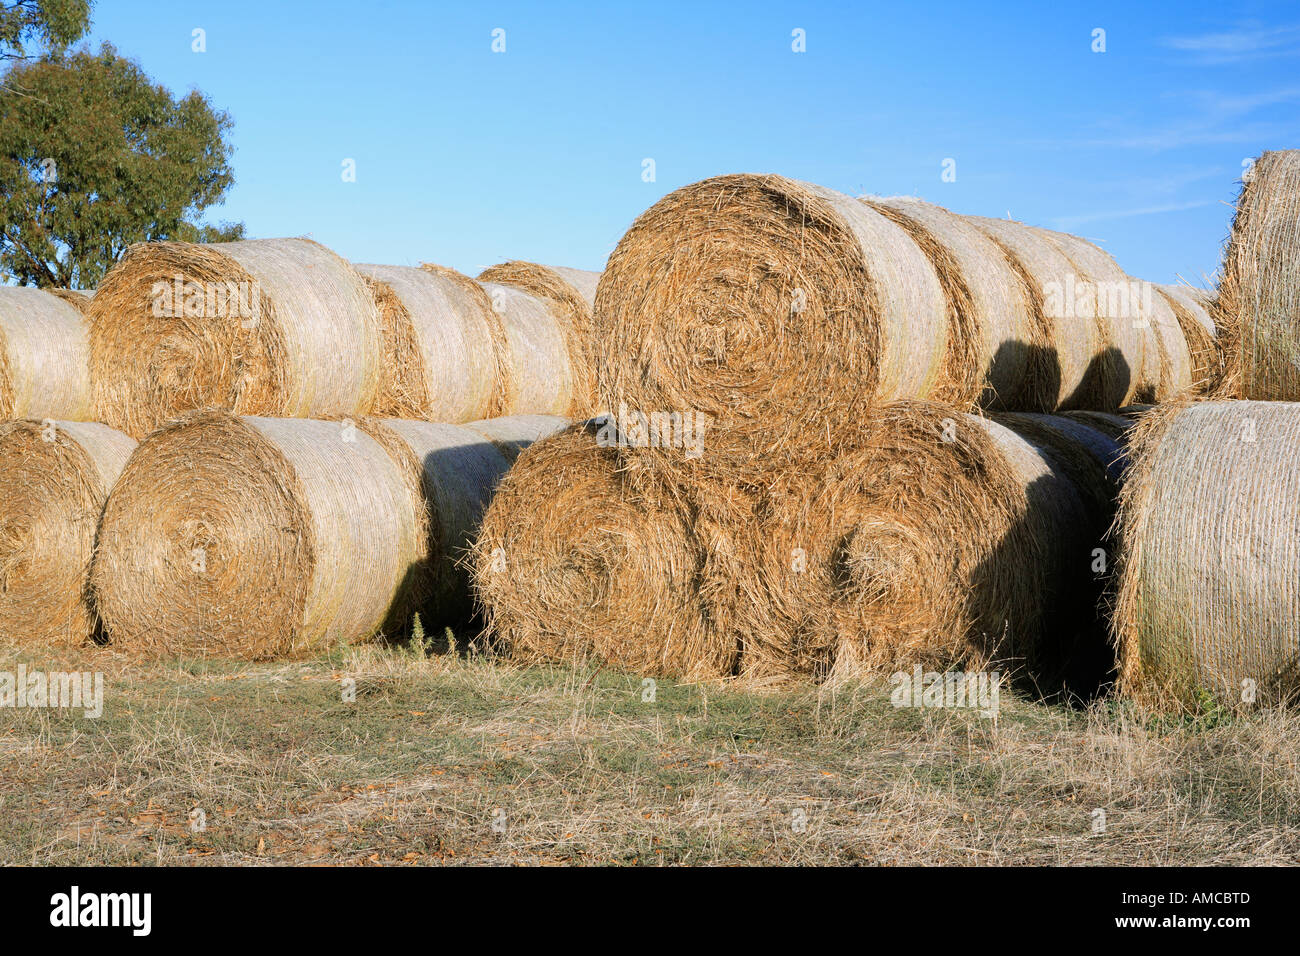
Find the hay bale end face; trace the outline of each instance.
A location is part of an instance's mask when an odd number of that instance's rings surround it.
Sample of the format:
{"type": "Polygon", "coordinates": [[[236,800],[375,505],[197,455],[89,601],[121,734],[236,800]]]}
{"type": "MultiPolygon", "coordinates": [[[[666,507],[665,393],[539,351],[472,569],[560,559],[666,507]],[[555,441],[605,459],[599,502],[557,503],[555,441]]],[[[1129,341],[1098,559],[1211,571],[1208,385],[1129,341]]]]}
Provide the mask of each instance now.
{"type": "Polygon", "coordinates": [[[0,286],[0,419],[51,419],[84,420],[92,416],[87,328],[82,297],[64,290],[47,291],[33,288],[0,286]]]}
{"type": "Polygon", "coordinates": [[[737,653],[731,639],[711,628],[698,591],[700,554],[684,512],[666,503],[656,503],[636,496],[622,478],[617,450],[598,446],[593,428],[578,425],[530,446],[501,483],[485,517],[471,560],[474,589],[490,628],[505,650],[520,662],[600,662],[632,674],[702,679],[731,675],[737,653]]]}
{"type": "Polygon", "coordinates": [[[21,420],[0,424],[0,634],[28,647],[84,644],[95,632],[95,617],[87,598],[87,582],[97,523],[106,498],[136,444],[130,437],[98,423],[21,420]]]}
{"type": "Polygon", "coordinates": [[[368,638],[382,627],[403,595],[403,583],[420,556],[419,523],[411,480],[380,445],[352,422],[239,417],[224,411],[203,410],[158,429],[137,448],[108,499],[99,530],[91,583],[109,639],[125,649],[154,654],[213,655],[252,658],[283,657],[368,638]]]}
{"type": "Polygon", "coordinates": [[[104,279],[90,305],[90,357],[95,406],[102,420],[138,438],[188,410],[210,406],[245,414],[297,416],[360,415],[371,411],[378,397],[383,344],[378,307],[362,276],[346,261],[311,239],[293,238],[242,241],[208,245],[168,242],[136,244],[104,279]]]}
{"type": "Polygon", "coordinates": [[[1158,408],[1146,414],[1134,432],[1131,465],[1117,524],[1121,543],[1119,581],[1113,625],[1121,660],[1120,689],[1139,701],[1156,708],[1197,710],[1208,701],[1237,710],[1294,700],[1300,690],[1300,471],[1296,451],[1300,444],[1300,403],[1212,401],[1158,408]]]}

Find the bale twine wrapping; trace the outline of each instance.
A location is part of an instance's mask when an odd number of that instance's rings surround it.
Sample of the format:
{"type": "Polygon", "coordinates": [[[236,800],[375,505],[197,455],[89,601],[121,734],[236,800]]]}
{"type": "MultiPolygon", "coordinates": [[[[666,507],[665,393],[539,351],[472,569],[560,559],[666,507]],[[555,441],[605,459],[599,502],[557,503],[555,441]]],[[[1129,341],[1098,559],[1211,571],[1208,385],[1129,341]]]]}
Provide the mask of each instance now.
{"type": "Polygon", "coordinates": [[[363,264],[356,267],[369,283],[382,317],[385,359],[375,416],[461,423],[502,414],[509,404],[509,355],[504,327],[482,286],[455,270],[430,266],[424,268],[363,264]]]}
{"type": "Polygon", "coordinates": [[[1112,410],[1121,404],[1128,383],[1121,383],[1117,359],[1104,322],[1091,310],[1082,311],[1074,307],[1074,292],[1082,278],[1074,264],[1047,232],[1014,221],[971,216],[966,218],[1004,249],[1024,281],[1036,320],[1049,330],[1049,349],[1046,359],[1048,384],[1055,383],[1057,390],[1052,409],[1093,408],[1112,410]]]}
{"type": "Polygon", "coordinates": [[[106,276],[91,304],[90,351],[96,409],[106,422],[138,438],[180,413],[200,407],[219,407],[243,414],[295,417],[358,415],[370,412],[378,396],[383,347],[380,313],[364,279],[349,263],[311,239],[291,238],[242,241],[209,245],[168,242],[135,244],[106,276]]]}
{"type": "Polygon", "coordinates": [[[1190,392],[1206,396],[1217,390],[1223,375],[1223,360],[1205,293],[1184,285],[1160,285],[1157,290],[1170,306],[1180,329],[1189,354],[1190,392]]]}
{"type": "Polygon", "coordinates": [[[1057,387],[1050,362],[1051,328],[1040,312],[1035,311],[1023,277],[1013,265],[1006,251],[966,218],[911,196],[865,200],[877,211],[904,228],[931,260],[955,317],[952,326],[975,353],[964,360],[976,366],[984,389],[979,400],[983,407],[1045,411],[1055,407],[1057,387]]]}
{"type": "Polygon", "coordinates": [[[59,290],[41,290],[36,288],[0,286],[0,419],[22,418],[84,420],[92,416],[87,330],[82,297],[59,290]]]}
{"type": "Polygon", "coordinates": [[[616,248],[601,279],[596,298],[597,378],[602,408],[614,411],[622,405],[644,412],[697,412],[711,422],[708,457],[759,466],[772,455],[817,457],[824,446],[826,431],[891,397],[926,396],[973,402],[980,394],[979,369],[955,360],[953,316],[932,265],[906,231],[862,202],[824,188],[775,176],[733,175],[706,180],[673,192],[639,217],[616,248]]]}
{"type": "Polygon", "coordinates": [[[201,410],[160,428],[139,445],[109,497],[99,530],[90,580],[109,639],[122,647],[147,653],[209,654],[257,659],[289,656],[331,645],[365,640],[423,597],[403,587],[421,555],[413,481],[378,443],[353,422],[239,417],[221,410],[201,410]]]}
{"type": "Polygon", "coordinates": [[[494,283],[481,283],[494,311],[501,319],[507,342],[511,377],[508,410],[509,414],[540,414],[578,417],[585,414],[585,401],[581,398],[576,376],[581,374],[580,368],[576,368],[564,317],[552,302],[510,286],[494,283]]]}
{"type": "Polygon", "coordinates": [[[596,291],[601,273],[513,260],[487,268],[477,277],[480,282],[510,286],[545,299],[557,316],[567,344],[575,392],[574,404],[568,413],[573,416],[591,415],[596,411],[594,352],[595,347],[593,315],[596,291]]]}
{"type": "Polygon", "coordinates": [[[1300,403],[1212,401],[1158,408],[1145,416],[1133,433],[1133,460],[1117,523],[1121,548],[1118,590],[1113,622],[1121,662],[1120,689],[1148,706],[1196,710],[1207,698],[1230,708],[1245,706],[1243,681],[1252,681],[1257,706],[1292,700],[1300,686],[1300,472],[1295,451],[1300,439],[1300,403]]]}
{"type": "Polygon", "coordinates": [[[565,429],[571,424],[569,420],[558,416],[536,415],[512,415],[466,423],[465,427],[490,440],[512,465],[522,452],[535,442],[565,429]]]}
{"type": "Polygon", "coordinates": [[[1265,151],[1243,176],[1214,312],[1215,325],[1223,331],[1228,381],[1234,395],[1249,399],[1291,401],[1300,399],[1300,289],[1300,150],[1265,151]]]}
{"type": "Polygon", "coordinates": [[[489,507],[471,560],[474,588],[492,634],[520,662],[599,663],[633,674],[702,680],[731,675],[736,656],[735,644],[711,628],[699,594],[700,554],[685,512],[671,504],[638,497],[622,478],[618,450],[597,445],[594,425],[582,424],[536,443],[521,456],[499,487],[489,507]]]}
{"type": "Polygon", "coordinates": [[[1068,419],[1026,414],[985,419],[934,403],[900,402],[882,407],[863,423],[865,430],[816,472],[775,496],[755,526],[757,547],[748,550],[738,589],[756,597],[742,600],[735,624],[742,644],[741,675],[764,683],[799,678],[836,681],[920,666],[927,670],[982,669],[996,664],[1025,669],[1041,680],[1086,686],[1111,662],[1095,608],[1101,585],[1089,571],[1112,514],[1099,490],[1107,487],[1106,464],[1119,458],[1119,446],[1105,435],[1068,419]]]}
{"type": "Polygon", "coordinates": [[[130,437],[98,423],[22,420],[0,423],[0,635],[33,647],[82,644],[95,632],[95,617],[87,596],[87,581],[96,528],[104,501],[136,444],[130,437]]]}

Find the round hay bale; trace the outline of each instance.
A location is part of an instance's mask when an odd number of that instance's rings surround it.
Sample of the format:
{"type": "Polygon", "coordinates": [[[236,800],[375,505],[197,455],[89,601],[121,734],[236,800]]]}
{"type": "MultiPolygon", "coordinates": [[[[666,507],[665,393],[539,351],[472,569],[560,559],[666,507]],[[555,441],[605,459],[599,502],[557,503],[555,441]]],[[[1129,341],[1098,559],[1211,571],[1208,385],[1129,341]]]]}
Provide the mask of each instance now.
{"type": "Polygon", "coordinates": [[[386,355],[375,416],[461,423],[502,414],[508,406],[510,368],[506,336],[502,321],[482,287],[469,277],[448,268],[428,266],[424,268],[363,264],[356,267],[369,283],[380,312],[386,355]]]}
{"type": "Polygon", "coordinates": [[[569,362],[574,384],[574,403],[568,414],[582,416],[594,413],[596,406],[594,352],[595,345],[593,315],[596,291],[601,274],[567,267],[547,266],[524,261],[513,260],[487,268],[477,277],[480,282],[511,286],[546,300],[557,317],[568,347],[569,362]]]}
{"type": "Polygon", "coordinates": [[[135,244],[106,276],[91,304],[90,352],[95,404],[103,421],[138,438],[181,413],[201,407],[217,407],[243,414],[295,417],[358,415],[370,412],[378,396],[383,346],[379,311],[364,279],[349,263],[311,239],[291,238],[242,241],[209,245],[168,242],[135,244]]]}
{"type": "Polygon", "coordinates": [[[1183,285],[1161,285],[1156,288],[1172,309],[1189,354],[1191,392],[1201,395],[1211,394],[1218,388],[1223,374],[1223,361],[1205,293],[1183,285]]]}
{"type": "Polygon", "coordinates": [[[1097,317],[1095,308],[1082,310],[1076,307],[1076,291],[1082,278],[1071,260],[1047,232],[1015,221],[972,216],[965,218],[1001,246],[1024,281],[1037,323],[1048,330],[1049,344],[1045,362],[1046,389],[1055,383],[1056,393],[1050,409],[1089,408],[1117,408],[1127,390],[1127,382],[1120,383],[1117,359],[1104,322],[1097,317]]]}
{"type": "Polygon", "coordinates": [[[109,640],[123,648],[150,654],[214,655],[258,659],[286,657],[335,644],[365,640],[424,596],[410,593],[405,583],[422,554],[414,481],[384,449],[354,422],[240,417],[221,410],[201,410],[162,427],[140,444],[108,498],[99,530],[91,583],[109,640]]]}
{"type": "Polygon", "coordinates": [[[1216,401],[1161,407],[1146,415],[1134,431],[1130,474],[1121,498],[1119,583],[1113,622],[1120,659],[1120,689],[1144,704],[1160,708],[1197,710],[1208,699],[1231,709],[1248,706],[1246,690],[1253,689],[1256,706],[1293,700],[1300,689],[1300,472],[1295,451],[1300,439],[1300,404],[1216,401]]]}
{"type": "Polygon", "coordinates": [[[99,516],[109,492],[136,444],[130,437],[98,423],[22,420],[0,423],[0,633],[31,647],[82,644],[92,637],[97,620],[87,597],[87,578],[99,516]]]}
{"type": "Polygon", "coordinates": [[[758,554],[740,563],[753,568],[736,588],[753,596],[743,603],[737,626],[742,644],[741,676],[762,682],[802,677],[834,681],[900,670],[986,669],[996,665],[1025,670],[1041,684],[1093,689],[1112,661],[1095,609],[1102,582],[1091,571],[1112,511],[1096,490],[1107,486],[1106,464],[1119,458],[1118,446],[1105,435],[1066,418],[1024,414],[985,419],[934,403],[902,402],[884,406],[863,422],[865,430],[815,473],[773,499],[757,525],[758,554]]]}
{"type": "Polygon", "coordinates": [[[494,283],[481,283],[493,310],[501,319],[507,343],[511,373],[510,400],[507,409],[510,414],[536,414],[580,417],[586,413],[576,376],[580,376],[582,370],[574,366],[574,354],[571,350],[571,335],[566,331],[567,321],[551,301],[510,286],[494,283]]]}
{"type": "Polygon", "coordinates": [[[1214,322],[1223,334],[1229,387],[1236,386],[1232,394],[1248,399],[1293,401],[1300,398],[1300,254],[1300,150],[1265,151],[1243,177],[1214,312],[1214,322]]]}
{"type": "Polygon", "coordinates": [[[710,458],[761,466],[772,457],[820,456],[827,430],[890,398],[924,396],[974,402],[982,388],[977,369],[962,366],[951,323],[955,320],[933,266],[906,231],[862,202],[825,188],[775,176],[733,175],[706,180],[671,193],[638,218],[616,248],[601,279],[596,298],[597,376],[602,408],[613,410],[625,405],[640,412],[694,412],[712,422],[708,437],[710,458]]]}
{"type": "Polygon", "coordinates": [[[700,554],[684,510],[636,496],[621,477],[618,450],[598,445],[594,426],[588,422],[542,440],[525,451],[501,483],[486,514],[471,560],[473,584],[491,632],[512,657],[522,662],[598,662],[635,675],[677,677],[692,680],[730,676],[736,657],[735,645],[711,628],[699,595],[700,554]]]}
{"type": "Polygon", "coordinates": [[[0,420],[25,418],[83,420],[92,416],[87,333],[84,307],[76,302],[82,297],[65,295],[66,290],[44,290],[26,287],[0,286],[0,420]]]}
{"type": "Polygon", "coordinates": [[[467,423],[465,427],[488,439],[512,465],[522,452],[535,442],[566,429],[570,424],[569,420],[558,416],[538,415],[513,415],[467,423]]]}
{"type": "Polygon", "coordinates": [[[979,401],[986,408],[1048,411],[1055,406],[1058,387],[1050,360],[1051,328],[1039,310],[1035,311],[1023,276],[1013,265],[1006,251],[966,218],[910,196],[863,200],[904,229],[931,260],[955,317],[951,325],[973,354],[962,357],[962,364],[977,369],[983,388],[979,401]]]}

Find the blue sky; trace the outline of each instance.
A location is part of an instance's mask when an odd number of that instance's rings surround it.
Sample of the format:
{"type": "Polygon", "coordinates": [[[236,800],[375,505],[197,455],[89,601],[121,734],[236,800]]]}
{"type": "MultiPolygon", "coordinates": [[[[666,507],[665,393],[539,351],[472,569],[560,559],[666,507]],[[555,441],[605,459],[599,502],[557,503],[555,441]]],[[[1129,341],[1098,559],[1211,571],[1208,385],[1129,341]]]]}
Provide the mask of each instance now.
{"type": "Polygon", "coordinates": [[[232,115],[236,184],[210,219],[243,220],[251,236],[310,235],[356,261],[446,264],[471,273],[508,257],[598,269],[635,216],[671,190],[711,175],[772,171],[856,194],[915,194],[960,212],[1016,218],[1081,234],[1104,245],[1133,276],[1159,281],[1200,280],[1217,269],[1243,161],[1264,149],[1300,146],[1300,5],[1292,3],[771,3],[638,3],[601,10],[584,3],[476,3],[98,0],[91,42],[110,41],[176,94],[197,87],[232,115]],[[193,52],[193,30],[205,30],[206,52],[193,52]],[[505,30],[505,52],[493,53],[493,30],[505,30]],[[345,159],[355,160],[356,182],[342,181],[345,159]],[[792,51],[794,30],[804,30],[806,53],[792,51]],[[1096,29],[1105,30],[1105,52],[1092,52],[1096,29]],[[947,159],[955,160],[955,182],[941,179],[947,159]],[[645,159],[654,159],[655,181],[642,179],[645,159]]]}

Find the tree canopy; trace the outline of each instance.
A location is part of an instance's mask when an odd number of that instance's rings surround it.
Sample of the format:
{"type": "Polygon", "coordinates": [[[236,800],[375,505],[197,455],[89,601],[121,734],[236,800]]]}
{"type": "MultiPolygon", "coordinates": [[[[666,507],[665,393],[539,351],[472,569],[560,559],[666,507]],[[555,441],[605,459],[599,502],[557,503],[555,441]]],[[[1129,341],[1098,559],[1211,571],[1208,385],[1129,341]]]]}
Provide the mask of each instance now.
{"type": "Polygon", "coordinates": [[[83,36],[89,27],[91,0],[0,0],[0,60],[26,57],[30,42],[34,40],[48,51],[63,49],[83,36]]]}

